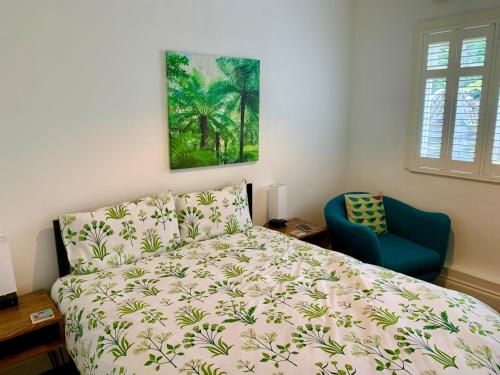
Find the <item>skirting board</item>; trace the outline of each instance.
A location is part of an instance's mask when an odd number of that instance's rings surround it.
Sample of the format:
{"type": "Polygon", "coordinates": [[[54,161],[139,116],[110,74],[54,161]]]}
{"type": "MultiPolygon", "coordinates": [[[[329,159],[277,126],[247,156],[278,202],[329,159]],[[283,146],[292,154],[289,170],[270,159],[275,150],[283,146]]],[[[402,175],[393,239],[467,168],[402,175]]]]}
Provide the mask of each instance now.
{"type": "Polygon", "coordinates": [[[453,269],[445,268],[437,278],[434,283],[440,286],[451,289],[471,295],[484,302],[498,311],[500,311],[500,284],[473,276],[453,269]]]}

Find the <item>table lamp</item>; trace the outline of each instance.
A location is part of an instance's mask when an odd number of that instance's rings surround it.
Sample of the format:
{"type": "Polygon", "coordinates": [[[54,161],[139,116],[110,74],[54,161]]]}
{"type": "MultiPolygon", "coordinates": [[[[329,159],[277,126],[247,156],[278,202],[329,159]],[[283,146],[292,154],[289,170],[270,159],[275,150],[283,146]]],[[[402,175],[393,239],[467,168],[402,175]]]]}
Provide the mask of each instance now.
{"type": "Polygon", "coordinates": [[[278,228],[286,226],[287,210],[287,186],[284,184],[274,184],[269,186],[267,199],[269,224],[273,227],[278,228]]]}
{"type": "Polygon", "coordinates": [[[10,307],[18,305],[17,290],[14,273],[12,262],[11,255],[7,238],[3,237],[0,237],[0,309],[4,309],[10,307]]]}

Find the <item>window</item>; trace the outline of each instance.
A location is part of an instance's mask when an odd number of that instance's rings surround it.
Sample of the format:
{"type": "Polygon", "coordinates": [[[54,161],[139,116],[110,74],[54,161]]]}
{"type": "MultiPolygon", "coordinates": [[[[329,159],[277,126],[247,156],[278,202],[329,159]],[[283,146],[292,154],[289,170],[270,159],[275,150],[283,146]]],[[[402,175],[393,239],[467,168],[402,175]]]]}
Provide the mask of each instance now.
{"type": "Polygon", "coordinates": [[[440,174],[500,182],[500,10],[476,15],[469,15],[438,20],[424,21],[417,26],[416,35],[416,66],[414,70],[410,122],[411,126],[410,135],[409,169],[418,172],[440,174]]]}

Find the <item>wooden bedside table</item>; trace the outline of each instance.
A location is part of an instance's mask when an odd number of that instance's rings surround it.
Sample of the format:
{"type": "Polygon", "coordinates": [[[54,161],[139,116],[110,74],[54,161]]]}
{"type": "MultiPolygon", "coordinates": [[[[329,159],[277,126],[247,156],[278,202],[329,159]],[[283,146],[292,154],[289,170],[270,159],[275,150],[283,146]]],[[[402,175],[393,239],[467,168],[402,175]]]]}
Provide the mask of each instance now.
{"type": "Polygon", "coordinates": [[[330,248],[330,237],[326,226],[319,226],[304,220],[297,218],[292,218],[287,221],[287,226],[281,228],[277,228],[271,227],[268,222],[263,226],[269,229],[274,230],[309,243],[325,248],[330,248]],[[299,224],[304,224],[312,228],[312,230],[308,232],[305,232],[296,227],[299,224]]]}
{"type": "MultiPolygon", "coordinates": [[[[49,296],[44,290],[23,295],[19,297],[19,305],[2,310],[0,310],[0,369],[8,368],[18,363],[32,358],[41,354],[48,353],[50,359],[53,366],[57,367],[59,363],[56,350],[65,346],[64,322],[64,317],[58,310],[49,296]],[[50,307],[54,314],[54,318],[35,324],[31,323],[30,314],[45,309],[50,307]]],[[[63,362],[62,352],[60,354],[63,362]]]]}

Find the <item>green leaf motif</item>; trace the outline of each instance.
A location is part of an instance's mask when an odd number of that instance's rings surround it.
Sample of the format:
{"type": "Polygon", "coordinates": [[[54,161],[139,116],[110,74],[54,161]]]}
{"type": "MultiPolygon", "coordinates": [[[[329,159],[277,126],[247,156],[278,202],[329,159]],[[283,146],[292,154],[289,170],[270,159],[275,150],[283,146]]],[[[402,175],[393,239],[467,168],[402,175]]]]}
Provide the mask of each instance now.
{"type": "Polygon", "coordinates": [[[451,356],[441,350],[435,345],[434,346],[434,351],[430,353],[425,353],[425,355],[427,355],[434,359],[438,362],[442,364],[444,369],[449,368],[447,367],[452,367],[459,368],[456,364],[456,356],[451,356]]]}
{"type": "Polygon", "coordinates": [[[77,299],[81,296],[84,291],[80,284],[84,283],[84,279],[79,279],[73,276],[71,279],[63,281],[62,286],[58,290],[58,303],[60,304],[64,298],[69,298],[70,301],[77,299]]]}
{"type": "Polygon", "coordinates": [[[256,319],[254,315],[255,309],[256,311],[256,306],[253,306],[247,309],[247,303],[242,301],[238,302],[232,301],[220,301],[216,307],[216,314],[218,315],[228,317],[222,322],[227,323],[231,323],[240,322],[244,324],[249,325],[256,323],[256,319]]]}
{"type": "Polygon", "coordinates": [[[275,332],[270,332],[259,335],[252,329],[243,332],[240,336],[247,339],[241,348],[246,351],[261,351],[262,355],[260,362],[272,362],[274,367],[279,368],[280,364],[285,362],[294,366],[297,367],[297,364],[291,360],[292,356],[299,354],[297,351],[291,351],[291,343],[281,344],[276,344],[275,341],[277,336],[275,332]]]}
{"type": "Polygon", "coordinates": [[[410,354],[419,349],[423,350],[424,354],[432,358],[443,365],[444,369],[451,367],[459,368],[456,364],[456,356],[451,356],[439,349],[436,345],[432,346],[429,342],[432,336],[428,333],[424,332],[419,329],[414,329],[410,327],[406,327],[404,328],[398,328],[398,333],[394,337],[398,342],[398,347],[404,348],[405,352],[410,354]]]}
{"type": "Polygon", "coordinates": [[[155,253],[161,249],[162,249],[163,245],[162,241],[155,228],[150,228],[143,233],[143,237],[141,242],[141,246],[142,254],[150,254],[155,253]]]}
{"type": "Polygon", "coordinates": [[[202,192],[197,194],[197,200],[198,204],[203,205],[210,205],[216,201],[215,195],[211,192],[202,192]]]}
{"type": "Polygon", "coordinates": [[[154,333],[152,328],[148,328],[140,333],[137,337],[141,340],[134,351],[135,354],[146,353],[148,354],[148,359],[144,364],[144,366],[154,366],[155,370],[159,371],[164,364],[168,364],[177,369],[177,366],[174,361],[175,361],[176,357],[185,355],[179,350],[182,344],[173,344],[168,341],[172,334],[171,332],[164,332],[157,334],[154,333]]]}
{"type": "Polygon", "coordinates": [[[172,262],[166,263],[161,262],[156,268],[155,274],[159,275],[161,277],[173,277],[181,279],[181,278],[185,278],[189,267],[184,266],[180,263],[176,263],[172,262]]]}
{"type": "Polygon", "coordinates": [[[163,230],[166,230],[166,223],[172,221],[175,216],[175,212],[169,208],[169,204],[171,199],[170,195],[162,194],[156,194],[146,201],[146,204],[151,207],[154,207],[155,210],[151,218],[155,220],[155,226],[158,226],[160,223],[163,227],[163,230]]]}
{"type": "Polygon", "coordinates": [[[177,325],[181,328],[198,323],[206,316],[210,314],[197,308],[190,306],[181,307],[176,313],[175,312],[177,325]]]}
{"type": "Polygon", "coordinates": [[[301,302],[296,305],[297,310],[301,313],[302,313],[304,318],[307,318],[308,321],[311,321],[313,319],[319,318],[325,315],[328,311],[329,307],[313,303],[311,303],[301,302]]]}
{"type": "Polygon", "coordinates": [[[218,227],[221,222],[222,222],[221,217],[222,215],[219,207],[217,206],[212,206],[214,207],[210,207],[211,214],[210,212],[209,220],[213,223],[218,227]]]}
{"type": "Polygon", "coordinates": [[[160,281],[157,279],[136,279],[128,283],[127,284],[124,290],[127,293],[136,292],[140,292],[146,297],[151,296],[155,296],[159,294],[160,290],[154,286],[160,281]]]}
{"type": "Polygon", "coordinates": [[[94,258],[96,258],[102,261],[108,254],[106,248],[106,243],[105,238],[112,235],[114,233],[110,226],[103,221],[92,220],[90,223],[85,224],[79,233],[79,241],[88,241],[93,251],[94,258]]]}
{"type": "Polygon", "coordinates": [[[346,345],[341,345],[337,342],[333,340],[330,338],[328,338],[326,343],[324,344],[318,345],[318,348],[322,350],[331,356],[338,354],[345,354],[344,349],[346,345]]]}
{"type": "Polygon", "coordinates": [[[405,288],[401,286],[401,282],[398,282],[391,280],[376,279],[374,283],[378,290],[385,291],[390,291],[410,301],[416,300],[420,300],[420,295],[405,288]]]}
{"type": "Polygon", "coordinates": [[[229,345],[222,340],[219,336],[225,329],[223,325],[205,323],[201,327],[197,326],[194,327],[192,332],[186,332],[183,341],[185,349],[195,346],[199,346],[206,349],[211,353],[213,357],[221,355],[229,355],[229,351],[235,345],[229,345]]]}
{"type": "Polygon", "coordinates": [[[352,365],[348,364],[345,364],[342,368],[342,365],[338,366],[338,362],[336,361],[331,361],[330,363],[333,367],[332,369],[328,369],[329,365],[328,363],[317,362],[316,361],[315,366],[319,368],[319,372],[317,372],[317,375],[354,375],[356,374],[356,370],[352,365]]]}
{"type": "Polygon", "coordinates": [[[330,327],[322,326],[318,324],[313,326],[312,324],[305,324],[307,325],[297,327],[297,331],[292,334],[293,340],[296,346],[300,349],[309,345],[313,345],[322,350],[331,356],[339,354],[345,354],[344,349],[346,345],[341,345],[330,337],[326,337],[326,334],[330,331],[330,327]]]}
{"type": "Polygon", "coordinates": [[[244,274],[246,270],[242,267],[239,266],[235,264],[226,264],[221,267],[222,272],[225,276],[229,278],[235,278],[240,276],[244,274]]]}
{"type": "Polygon", "coordinates": [[[256,365],[252,364],[250,361],[246,360],[241,360],[241,359],[237,361],[237,366],[236,364],[237,369],[238,369],[244,373],[255,373],[255,369],[256,365]]]}
{"type": "Polygon", "coordinates": [[[389,326],[397,324],[400,318],[401,317],[393,313],[388,310],[381,307],[376,308],[372,306],[368,306],[365,310],[365,314],[373,321],[377,323],[377,326],[381,326],[385,330],[389,326]]]}
{"type": "Polygon", "coordinates": [[[119,204],[119,205],[111,207],[107,209],[106,210],[106,219],[110,219],[117,220],[122,219],[128,215],[130,215],[130,213],[128,209],[125,204],[119,204]]]}
{"type": "Polygon", "coordinates": [[[203,360],[189,360],[180,370],[181,373],[188,375],[227,375],[227,372],[222,370],[219,368],[215,367],[215,364],[202,361],[203,360]]]}
{"type": "Polygon", "coordinates": [[[66,314],[65,323],[65,330],[67,335],[74,334],[74,338],[75,342],[79,340],[83,335],[83,327],[81,323],[81,320],[84,309],[78,310],[77,306],[73,306],[72,308],[68,309],[68,313],[66,314]]]}
{"type": "Polygon", "coordinates": [[[141,310],[148,306],[147,304],[143,302],[136,299],[132,299],[127,301],[122,305],[119,306],[117,310],[119,313],[119,317],[121,318],[125,315],[131,314],[141,310]]]}
{"type": "Polygon", "coordinates": [[[136,229],[133,225],[135,223],[131,220],[127,220],[129,221],[124,221],[121,223],[122,227],[122,229],[119,233],[120,236],[124,239],[128,241],[129,240],[132,247],[133,245],[133,241],[137,239],[136,233],[136,229]]]}
{"type": "Polygon", "coordinates": [[[305,294],[309,296],[314,299],[318,300],[327,298],[328,294],[325,293],[315,288],[316,284],[315,282],[311,283],[309,282],[299,281],[297,282],[293,282],[287,285],[286,290],[291,294],[296,294],[300,292],[305,294]]]}
{"type": "Polygon", "coordinates": [[[111,326],[107,325],[104,329],[104,335],[99,336],[97,343],[97,355],[99,359],[106,350],[113,355],[115,362],[118,358],[126,356],[128,351],[132,345],[126,338],[126,331],[132,326],[133,322],[121,321],[114,321],[111,326]]]}
{"type": "Polygon", "coordinates": [[[227,218],[225,225],[225,233],[228,234],[233,234],[237,233],[240,229],[238,220],[237,220],[235,215],[229,215],[227,218]]]}
{"type": "Polygon", "coordinates": [[[196,239],[196,237],[200,235],[199,226],[199,221],[204,218],[204,214],[196,207],[186,207],[185,209],[181,210],[178,216],[179,224],[183,225],[187,230],[187,234],[189,238],[196,239]]]}
{"type": "Polygon", "coordinates": [[[484,368],[491,372],[491,374],[498,375],[500,372],[500,364],[494,362],[492,349],[486,345],[480,345],[473,347],[465,342],[464,339],[461,338],[455,341],[455,347],[464,352],[467,366],[472,369],[479,369],[484,368]]]}
{"type": "Polygon", "coordinates": [[[129,279],[138,278],[144,276],[147,272],[147,271],[141,268],[132,268],[122,274],[125,279],[129,279]]]}
{"type": "Polygon", "coordinates": [[[409,314],[408,317],[409,320],[417,321],[421,321],[427,324],[423,328],[427,330],[431,330],[442,329],[447,330],[451,333],[459,333],[459,327],[451,322],[449,320],[448,315],[446,311],[442,311],[439,315],[435,313],[431,307],[427,306],[418,307],[414,304],[409,305],[399,304],[403,307],[402,311],[409,314]]]}
{"type": "Polygon", "coordinates": [[[209,286],[208,291],[211,295],[220,292],[225,293],[232,298],[240,298],[244,297],[244,292],[237,288],[239,284],[240,286],[240,282],[236,282],[227,280],[218,281],[213,284],[209,286]]]}

